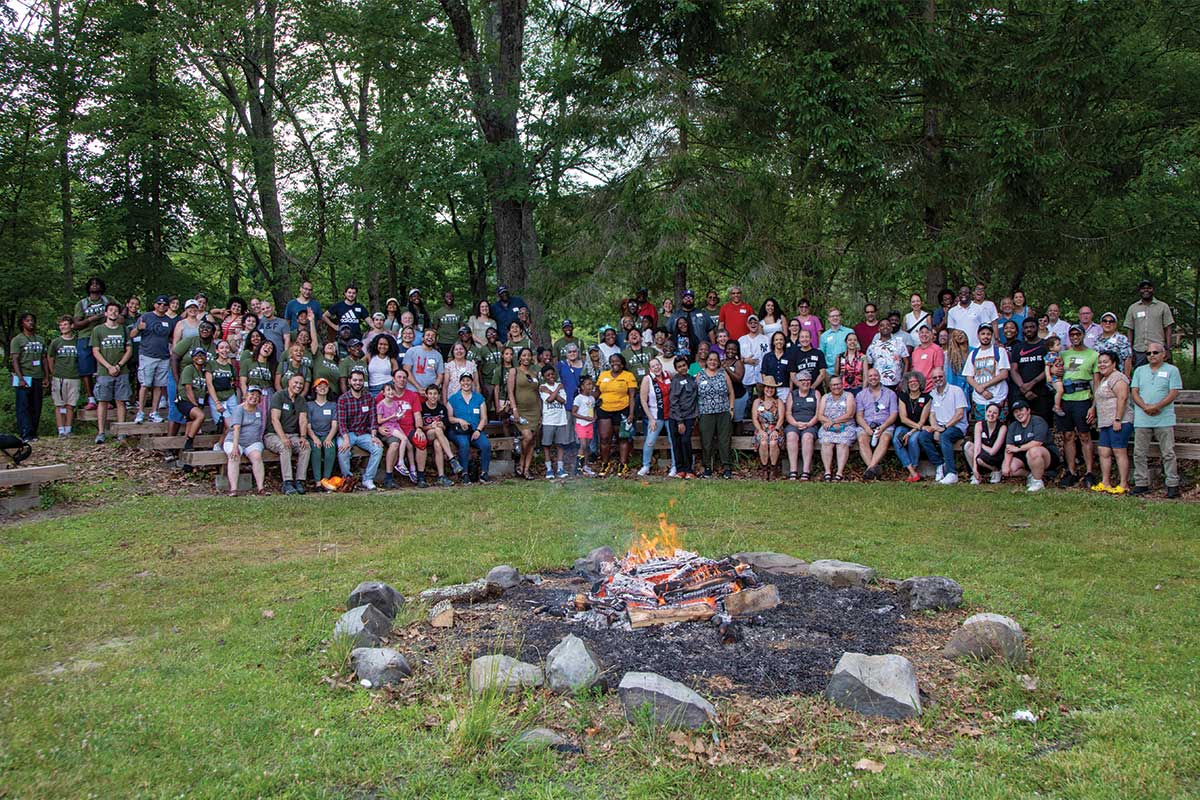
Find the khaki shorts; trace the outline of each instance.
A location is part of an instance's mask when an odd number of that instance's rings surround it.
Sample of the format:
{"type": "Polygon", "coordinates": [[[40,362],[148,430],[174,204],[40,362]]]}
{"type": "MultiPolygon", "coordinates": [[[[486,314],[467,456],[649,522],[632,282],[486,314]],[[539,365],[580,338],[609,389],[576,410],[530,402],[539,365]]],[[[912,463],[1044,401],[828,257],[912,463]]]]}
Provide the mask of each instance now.
{"type": "Polygon", "coordinates": [[[51,381],[51,393],[53,405],[57,407],[75,407],[79,405],[81,383],[81,379],[61,378],[53,377],[51,381]]]}

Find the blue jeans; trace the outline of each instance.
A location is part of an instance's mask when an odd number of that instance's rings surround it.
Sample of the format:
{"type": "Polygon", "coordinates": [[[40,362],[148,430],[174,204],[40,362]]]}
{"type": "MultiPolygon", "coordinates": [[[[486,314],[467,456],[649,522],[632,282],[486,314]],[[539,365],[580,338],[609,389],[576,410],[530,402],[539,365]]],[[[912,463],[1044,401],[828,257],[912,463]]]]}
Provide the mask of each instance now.
{"type": "Polygon", "coordinates": [[[373,482],[376,473],[383,454],[382,447],[372,442],[369,434],[347,434],[351,444],[351,449],[338,452],[338,462],[343,477],[352,475],[350,461],[352,449],[356,446],[368,451],[369,455],[368,462],[363,474],[363,480],[367,482],[373,482]]]}
{"type": "Polygon", "coordinates": [[[958,426],[942,431],[940,438],[940,443],[934,440],[934,435],[926,431],[922,431],[919,435],[920,446],[925,455],[934,466],[943,466],[943,475],[957,474],[954,456],[954,445],[966,435],[958,426]]]}
{"type": "Polygon", "coordinates": [[[37,436],[43,404],[43,396],[44,388],[42,379],[38,377],[31,381],[31,386],[20,386],[15,389],[15,410],[18,436],[24,440],[37,436]]]}
{"type": "Polygon", "coordinates": [[[166,392],[167,394],[167,408],[168,412],[167,417],[170,422],[182,424],[188,422],[176,408],[176,401],[178,389],[175,377],[172,373],[168,372],[166,392]]]}
{"type": "Polygon", "coordinates": [[[735,398],[734,403],[734,414],[733,421],[744,421],[747,417],[747,410],[751,397],[751,392],[748,388],[741,398],[735,398]]]}
{"type": "Polygon", "coordinates": [[[911,430],[906,426],[897,424],[892,437],[894,450],[903,467],[917,466],[920,455],[920,432],[909,437],[908,444],[904,444],[902,440],[903,435],[911,430]]]}
{"type": "Polygon", "coordinates": [[[469,462],[470,449],[473,445],[480,453],[480,476],[488,475],[489,471],[491,455],[491,448],[490,441],[486,434],[481,432],[478,439],[472,442],[470,433],[451,432],[451,437],[454,441],[458,450],[458,460],[465,470],[469,462]]]}
{"type": "MultiPolygon", "coordinates": [[[[642,466],[648,468],[652,463],[654,446],[660,434],[666,432],[669,442],[673,441],[670,430],[664,420],[651,421],[646,420],[646,431],[642,453],[642,466]]],[[[671,451],[671,469],[677,469],[674,450],[672,446],[671,451]]]]}

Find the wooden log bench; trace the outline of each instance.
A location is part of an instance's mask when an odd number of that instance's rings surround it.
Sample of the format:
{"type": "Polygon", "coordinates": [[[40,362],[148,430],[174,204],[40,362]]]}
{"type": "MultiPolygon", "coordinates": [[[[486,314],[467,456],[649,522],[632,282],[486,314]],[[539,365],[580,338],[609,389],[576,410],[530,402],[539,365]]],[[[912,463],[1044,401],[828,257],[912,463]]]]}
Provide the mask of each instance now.
{"type": "Polygon", "coordinates": [[[40,504],[40,488],[42,484],[66,478],[71,474],[71,467],[65,463],[44,466],[22,467],[5,470],[0,470],[0,488],[12,488],[11,494],[0,498],[0,514],[6,515],[37,508],[40,504]]]}

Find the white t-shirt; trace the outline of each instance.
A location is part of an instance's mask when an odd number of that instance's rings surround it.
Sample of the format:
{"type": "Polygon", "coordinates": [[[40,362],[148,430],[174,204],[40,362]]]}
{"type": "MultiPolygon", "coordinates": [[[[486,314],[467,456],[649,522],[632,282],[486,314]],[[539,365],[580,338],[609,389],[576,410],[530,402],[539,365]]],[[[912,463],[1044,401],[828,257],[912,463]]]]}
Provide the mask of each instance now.
{"type": "Polygon", "coordinates": [[[619,354],[622,352],[622,348],[618,345],[609,345],[603,342],[599,344],[602,362],[605,370],[609,368],[610,358],[613,354],[619,354]]]}
{"type": "Polygon", "coordinates": [[[589,395],[577,394],[573,403],[573,410],[576,418],[575,420],[577,425],[590,428],[594,421],[595,415],[594,407],[595,405],[595,398],[589,395]]]}
{"type": "Polygon", "coordinates": [[[561,383],[548,384],[544,383],[538,386],[542,404],[542,424],[548,426],[559,426],[567,424],[567,416],[565,404],[557,400],[552,401],[548,400],[550,395],[557,392],[560,397],[566,397],[561,383]]]}
{"type": "Polygon", "coordinates": [[[959,304],[954,305],[948,313],[948,328],[961,330],[966,333],[970,347],[979,347],[978,329],[981,325],[990,323],[996,320],[998,316],[995,306],[991,301],[986,300],[982,303],[972,302],[965,308],[959,304]]]}
{"type": "Polygon", "coordinates": [[[761,380],[762,360],[770,346],[770,337],[764,334],[746,334],[738,339],[739,350],[743,359],[752,358],[758,360],[756,364],[745,363],[744,376],[742,382],[745,386],[757,385],[761,380]]]}
{"type": "MultiPolygon", "coordinates": [[[[962,375],[966,378],[974,378],[981,383],[992,380],[1000,370],[1007,370],[1011,368],[1008,352],[1004,347],[994,344],[984,348],[976,348],[964,362],[962,375]]],[[[989,388],[992,395],[990,400],[982,396],[979,392],[972,390],[972,401],[979,404],[996,403],[1003,403],[1007,397],[1008,391],[1007,381],[1000,381],[989,388]]]]}

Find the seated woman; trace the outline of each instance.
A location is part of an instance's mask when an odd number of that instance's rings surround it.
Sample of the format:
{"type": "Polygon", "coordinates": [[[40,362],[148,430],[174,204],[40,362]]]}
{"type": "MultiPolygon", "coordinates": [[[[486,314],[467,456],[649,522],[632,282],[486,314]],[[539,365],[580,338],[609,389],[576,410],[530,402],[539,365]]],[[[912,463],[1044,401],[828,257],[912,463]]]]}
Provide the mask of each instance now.
{"type": "Polygon", "coordinates": [[[972,427],[969,441],[964,444],[964,454],[972,472],[971,485],[981,484],[981,470],[987,470],[990,474],[990,483],[1000,483],[1002,476],[1007,427],[1001,420],[1001,410],[999,404],[991,403],[986,407],[984,419],[977,421],[972,427]]]}
{"type": "Polygon", "coordinates": [[[214,422],[220,423],[222,432],[228,428],[226,417],[230,408],[237,402],[237,369],[232,359],[231,349],[227,341],[217,341],[216,349],[217,357],[206,364],[206,375],[207,391],[210,401],[210,409],[214,422]]]}
{"type": "Polygon", "coordinates": [[[396,485],[392,472],[397,463],[407,463],[409,450],[413,446],[408,436],[401,427],[401,420],[406,415],[411,417],[412,409],[398,397],[394,384],[390,382],[383,385],[379,399],[376,404],[376,417],[379,437],[384,446],[385,475],[382,486],[386,489],[394,489],[396,485]]]}
{"type": "Polygon", "coordinates": [[[307,403],[307,416],[308,424],[307,435],[310,441],[310,461],[314,481],[327,491],[331,491],[337,487],[328,483],[333,475],[333,469],[337,459],[337,412],[336,403],[330,399],[331,382],[327,377],[319,377],[313,382],[314,400],[307,403]]]}
{"type": "Polygon", "coordinates": [[[780,456],[781,430],[785,415],[784,405],[777,396],[779,384],[773,375],[763,375],[760,384],[764,396],[752,402],[751,420],[755,430],[753,442],[758,453],[764,479],[770,481],[775,476],[780,456]]]}
{"type": "Polygon", "coordinates": [[[190,354],[191,362],[181,370],[176,401],[176,408],[179,414],[186,419],[184,451],[194,450],[194,438],[199,432],[205,418],[205,403],[208,396],[206,368],[207,360],[207,351],[202,347],[194,347],[190,354]]]}
{"type": "Polygon", "coordinates": [[[241,404],[233,406],[227,414],[229,429],[223,444],[223,449],[227,456],[227,476],[229,483],[229,497],[239,496],[238,481],[242,456],[247,457],[251,463],[257,494],[262,495],[266,494],[264,487],[265,470],[262,458],[263,449],[264,415],[261,405],[263,393],[262,387],[255,383],[248,386],[241,404]]]}
{"type": "Polygon", "coordinates": [[[1008,427],[1006,436],[1005,457],[1002,474],[1006,476],[1018,477],[1028,475],[1027,492],[1036,492],[1043,489],[1046,473],[1058,469],[1062,462],[1059,452],[1053,444],[1050,432],[1045,420],[1038,416],[1033,415],[1027,402],[1019,398],[1010,406],[1015,419],[1008,427]]]}
{"type": "Polygon", "coordinates": [[[858,428],[854,423],[856,412],[854,396],[845,391],[841,377],[836,375],[829,379],[829,392],[822,397],[818,405],[818,416],[821,426],[818,436],[820,442],[824,472],[823,481],[828,482],[832,480],[840,481],[844,480],[844,470],[849,457],[849,447],[857,440],[858,428]],[[837,454],[836,476],[832,471],[833,458],[835,449],[837,454]]]}
{"type": "Polygon", "coordinates": [[[926,376],[917,370],[909,373],[903,379],[904,390],[899,395],[898,420],[893,433],[893,447],[902,465],[909,472],[904,481],[911,483],[919,482],[921,478],[917,468],[920,456],[919,432],[927,425],[930,412],[931,397],[924,389],[926,382],[926,376]]]}
{"type": "Polygon", "coordinates": [[[809,370],[799,370],[795,376],[796,386],[789,392],[785,406],[785,426],[786,443],[790,467],[789,480],[810,480],[814,447],[820,423],[816,415],[821,395],[812,386],[813,376],[809,370]],[[801,464],[801,471],[797,477],[797,464],[801,464]]]}

